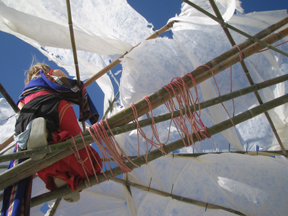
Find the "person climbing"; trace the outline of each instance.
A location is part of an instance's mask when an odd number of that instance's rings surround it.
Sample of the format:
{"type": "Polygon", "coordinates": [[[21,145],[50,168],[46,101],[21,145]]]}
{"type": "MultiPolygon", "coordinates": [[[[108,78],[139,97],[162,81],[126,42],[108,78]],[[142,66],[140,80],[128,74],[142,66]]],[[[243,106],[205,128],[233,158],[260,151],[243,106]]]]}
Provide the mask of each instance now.
{"type": "MultiPolygon", "coordinates": [[[[97,110],[93,104],[83,84],[81,90],[77,85],[76,80],[69,79],[67,75],[61,70],[51,70],[49,66],[43,63],[37,63],[30,68],[25,81],[25,87],[18,102],[20,113],[15,125],[15,136],[16,146],[14,152],[58,143],[66,140],[82,132],[71,104],[75,104],[79,105],[80,109],[79,121],[89,120],[91,124],[96,123],[99,117],[97,110]]],[[[77,188],[86,177],[95,173],[100,173],[102,168],[102,162],[97,152],[90,145],[86,149],[79,150],[79,154],[72,154],[36,173],[37,176],[43,180],[48,190],[54,190],[66,184],[69,189],[76,191],[63,198],[69,202],[74,202],[81,199],[77,188]],[[87,160],[90,153],[91,159],[87,160]]],[[[21,211],[25,215],[29,215],[29,203],[31,196],[32,176],[4,189],[4,194],[1,215],[20,215],[21,211]]],[[[24,161],[26,159],[15,160],[10,162],[8,169],[24,161]]],[[[44,157],[45,154],[31,156],[31,160],[38,160],[44,157]]]]}

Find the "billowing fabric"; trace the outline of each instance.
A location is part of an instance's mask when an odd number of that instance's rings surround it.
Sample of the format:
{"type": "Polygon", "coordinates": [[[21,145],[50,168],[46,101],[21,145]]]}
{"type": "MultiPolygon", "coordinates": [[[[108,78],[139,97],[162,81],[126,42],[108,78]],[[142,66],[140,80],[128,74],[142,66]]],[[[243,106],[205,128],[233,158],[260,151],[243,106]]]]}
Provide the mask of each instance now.
{"type": "Polygon", "coordinates": [[[60,94],[65,97],[65,99],[78,105],[79,105],[80,109],[79,121],[84,121],[89,119],[90,123],[93,124],[97,122],[99,115],[97,110],[89,96],[87,92],[86,88],[82,82],[82,89],[81,91],[77,85],[77,81],[64,77],[58,77],[57,79],[50,75],[45,75],[43,71],[39,70],[39,75],[30,81],[28,85],[24,88],[22,93],[20,96],[20,100],[23,100],[24,98],[32,93],[38,92],[44,90],[51,90],[60,94]]]}

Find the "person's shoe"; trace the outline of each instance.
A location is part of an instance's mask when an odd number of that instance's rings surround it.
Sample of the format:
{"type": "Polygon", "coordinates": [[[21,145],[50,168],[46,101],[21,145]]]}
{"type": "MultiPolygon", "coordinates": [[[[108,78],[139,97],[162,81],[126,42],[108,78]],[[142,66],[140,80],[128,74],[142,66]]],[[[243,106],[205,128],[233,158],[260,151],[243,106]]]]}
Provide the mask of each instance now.
{"type": "MultiPolygon", "coordinates": [[[[78,202],[76,201],[80,200],[80,193],[77,191],[71,191],[71,193],[67,195],[63,196],[63,199],[68,202],[78,202]]],[[[54,181],[57,187],[57,188],[61,187],[65,185],[66,185],[68,184],[64,181],[60,179],[56,178],[54,178],[54,181]]]]}
{"type": "MultiPolygon", "coordinates": [[[[48,146],[47,137],[46,121],[43,117],[39,117],[35,119],[34,119],[31,126],[31,129],[28,141],[27,142],[27,149],[34,149],[38,147],[48,146]]],[[[47,153],[42,153],[44,154],[40,154],[31,156],[31,159],[34,160],[38,160],[43,158],[46,154],[47,153]]]]}

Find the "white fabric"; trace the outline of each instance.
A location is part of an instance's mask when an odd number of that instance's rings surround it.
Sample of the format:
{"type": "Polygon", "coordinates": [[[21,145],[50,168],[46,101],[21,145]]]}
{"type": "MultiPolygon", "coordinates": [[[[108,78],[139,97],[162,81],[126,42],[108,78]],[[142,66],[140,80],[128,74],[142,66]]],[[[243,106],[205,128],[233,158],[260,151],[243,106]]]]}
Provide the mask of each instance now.
{"type": "MultiPolygon", "coordinates": [[[[285,215],[288,208],[286,204],[287,198],[287,191],[279,188],[285,188],[287,175],[288,164],[286,159],[278,159],[260,156],[253,156],[224,153],[220,155],[205,155],[194,158],[184,157],[174,157],[171,155],[163,157],[132,171],[129,175],[129,180],[136,183],[163,191],[168,193],[172,193],[179,196],[188,198],[233,209],[247,215],[285,215]]],[[[131,188],[138,215],[190,215],[193,211],[193,215],[235,215],[227,211],[207,209],[195,205],[173,200],[171,197],[165,197],[132,187],[131,188]]]]}
{"type": "MultiPolygon", "coordinates": [[[[218,23],[207,16],[203,13],[199,11],[195,8],[186,3],[182,3],[181,12],[182,13],[177,16],[171,19],[167,22],[176,21],[185,22],[204,25],[217,25],[218,23]]],[[[240,5],[242,3],[238,0],[217,0],[219,1],[215,1],[216,5],[222,16],[225,22],[227,22],[233,15],[236,9],[237,10],[243,13],[243,10],[240,5]]],[[[200,7],[208,12],[213,15],[215,14],[209,2],[210,1],[197,0],[193,0],[192,3],[200,7]]]]}
{"type": "Polygon", "coordinates": [[[2,143],[3,142],[14,134],[14,126],[16,122],[15,114],[14,112],[8,103],[4,98],[0,98],[0,108],[1,106],[0,113],[0,132],[1,130],[0,143],[2,143]]]}
{"type": "MultiPolygon", "coordinates": [[[[85,215],[89,216],[98,215],[102,216],[110,215],[121,216],[134,215],[130,214],[128,204],[129,199],[126,193],[127,189],[121,184],[112,181],[108,181],[110,182],[105,182],[100,185],[93,186],[92,188],[88,188],[80,192],[80,200],[76,203],[69,203],[63,200],[60,203],[57,209],[56,215],[67,215],[68,211],[70,216],[74,216],[85,215]]],[[[33,212],[38,212],[33,210],[35,208],[32,208],[33,212]]]]}

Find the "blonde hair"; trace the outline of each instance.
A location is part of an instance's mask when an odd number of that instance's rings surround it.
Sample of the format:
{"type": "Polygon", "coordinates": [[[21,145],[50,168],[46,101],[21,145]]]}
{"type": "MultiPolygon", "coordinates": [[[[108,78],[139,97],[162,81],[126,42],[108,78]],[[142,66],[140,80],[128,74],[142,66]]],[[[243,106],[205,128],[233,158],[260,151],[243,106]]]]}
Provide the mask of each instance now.
{"type": "Polygon", "coordinates": [[[48,74],[51,69],[47,64],[43,63],[38,63],[36,64],[31,66],[29,70],[25,72],[27,73],[27,75],[25,81],[25,87],[28,84],[31,79],[33,75],[34,74],[38,72],[39,70],[43,70],[43,71],[45,75],[48,74]]]}

